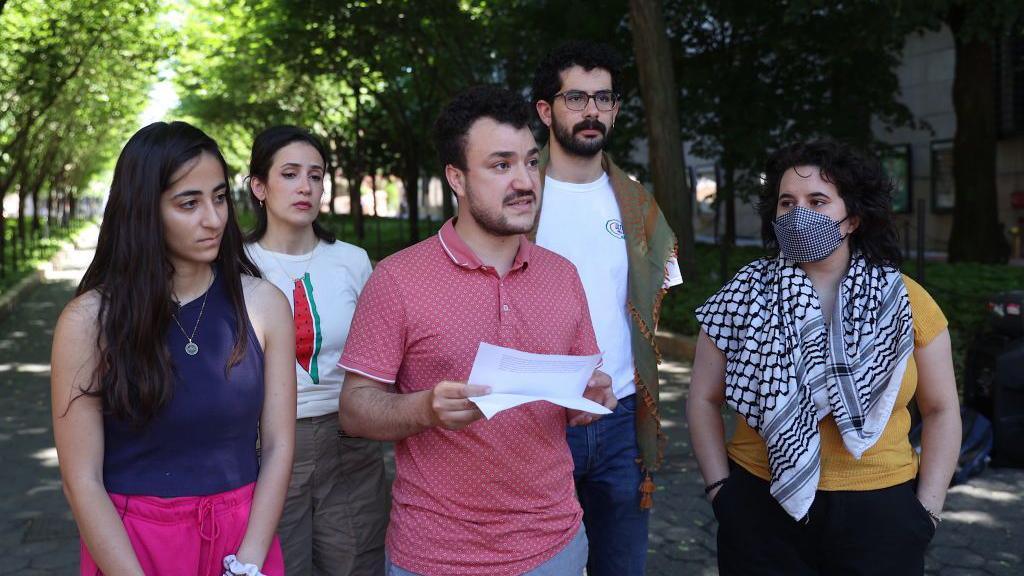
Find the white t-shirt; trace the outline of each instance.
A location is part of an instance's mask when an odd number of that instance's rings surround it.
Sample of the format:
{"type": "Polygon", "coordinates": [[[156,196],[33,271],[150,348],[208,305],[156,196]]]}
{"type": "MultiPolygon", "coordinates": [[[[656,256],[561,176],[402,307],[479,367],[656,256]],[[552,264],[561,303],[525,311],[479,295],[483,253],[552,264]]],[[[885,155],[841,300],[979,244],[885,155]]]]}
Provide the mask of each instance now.
{"type": "Polygon", "coordinates": [[[246,250],[265,278],[276,286],[284,293],[292,307],[296,339],[297,419],[319,416],[338,411],[338,400],[345,373],[337,364],[345,344],[358,297],[371,272],[371,265],[366,252],[361,248],[339,241],[331,244],[321,241],[312,252],[302,255],[291,255],[269,251],[255,243],[246,244],[246,250]],[[302,276],[302,281],[292,280],[302,276]]]}
{"type": "MultiPolygon", "coordinates": [[[[616,398],[622,398],[635,393],[634,364],[631,343],[631,323],[627,307],[628,261],[625,237],[620,212],[607,174],[603,174],[597,181],[584,184],[565,183],[546,176],[543,189],[541,214],[536,243],[569,259],[576,267],[584,287],[597,340],[603,355],[602,370],[611,377],[616,398]]],[[[666,288],[682,283],[676,259],[672,258],[666,265],[666,288]]]]}

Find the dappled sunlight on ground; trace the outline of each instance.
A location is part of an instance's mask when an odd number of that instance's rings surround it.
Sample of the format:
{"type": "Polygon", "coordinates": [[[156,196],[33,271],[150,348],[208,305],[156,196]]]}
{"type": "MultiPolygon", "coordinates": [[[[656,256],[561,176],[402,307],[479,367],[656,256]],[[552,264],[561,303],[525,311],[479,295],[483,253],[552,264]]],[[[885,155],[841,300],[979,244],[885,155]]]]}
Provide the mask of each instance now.
{"type": "Polygon", "coordinates": [[[1000,528],[1003,524],[997,520],[989,513],[980,511],[968,510],[963,510],[959,511],[947,511],[943,513],[943,522],[954,523],[977,524],[983,525],[990,528],[1000,528]]]}
{"type": "Polygon", "coordinates": [[[35,496],[41,493],[48,492],[55,492],[62,493],[62,482],[59,480],[42,480],[40,485],[34,487],[27,491],[26,496],[35,496]]]}
{"type": "Polygon", "coordinates": [[[691,367],[687,364],[671,361],[663,360],[659,367],[659,372],[664,376],[669,375],[673,376],[682,375],[688,376],[691,371],[691,367]]]}
{"type": "Polygon", "coordinates": [[[52,446],[38,451],[32,454],[31,457],[40,461],[43,466],[48,467],[59,467],[57,451],[55,447],[52,446]]]}
{"type": "Polygon", "coordinates": [[[1015,505],[1019,505],[1023,496],[1019,493],[1013,493],[1006,491],[991,489],[985,489],[968,483],[950,488],[950,494],[962,494],[969,497],[983,499],[993,502],[1015,505]]]}
{"type": "Polygon", "coordinates": [[[25,373],[44,374],[48,375],[50,371],[50,364],[28,363],[16,363],[8,363],[0,364],[0,373],[13,371],[14,372],[25,373]]]}

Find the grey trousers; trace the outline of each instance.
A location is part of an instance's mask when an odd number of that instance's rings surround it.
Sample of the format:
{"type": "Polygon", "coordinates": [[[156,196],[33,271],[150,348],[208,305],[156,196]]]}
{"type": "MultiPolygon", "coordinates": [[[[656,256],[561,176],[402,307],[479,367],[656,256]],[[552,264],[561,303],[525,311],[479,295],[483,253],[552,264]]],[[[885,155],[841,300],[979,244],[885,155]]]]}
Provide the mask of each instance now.
{"type": "MultiPolygon", "coordinates": [[[[588,555],[588,541],[584,527],[581,525],[573,539],[559,552],[553,557],[539,566],[522,575],[524,576],[582,576],[587,563],[588,555]]],[[[386,576],[420,576],[416,574],[403,569],[393,564],[388,559],[386,576]]]]}

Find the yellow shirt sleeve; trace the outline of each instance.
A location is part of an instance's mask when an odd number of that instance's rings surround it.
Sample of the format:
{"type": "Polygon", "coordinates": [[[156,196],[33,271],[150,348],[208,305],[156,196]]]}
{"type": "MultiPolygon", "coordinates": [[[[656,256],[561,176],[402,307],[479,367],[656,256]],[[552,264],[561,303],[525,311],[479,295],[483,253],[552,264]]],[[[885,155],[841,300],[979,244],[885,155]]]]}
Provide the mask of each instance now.
{"type": "Polygon", "coordinates": [[[907,275],[903,275],[909,299],[913,317],[915,349],[925,346],[944,330],[948,328],[948,321],[938,305],[927,291],[919,284],[907,275]]]}

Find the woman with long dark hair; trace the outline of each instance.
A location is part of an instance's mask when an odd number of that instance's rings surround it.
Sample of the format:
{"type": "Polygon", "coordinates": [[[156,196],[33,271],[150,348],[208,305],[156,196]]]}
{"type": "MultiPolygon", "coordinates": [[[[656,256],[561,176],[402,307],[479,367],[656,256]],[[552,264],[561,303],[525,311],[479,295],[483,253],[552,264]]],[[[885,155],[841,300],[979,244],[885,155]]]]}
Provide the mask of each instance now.
{"type": "Polygon", "coordinates": [[[338,428],[339,393],[346,372],[336,365],[346,342],[357,299],[372,270],[365,250],[338,240],[318,222],[325,178],[330,174],[325,147],[306,130],[292,126],[274,126],[255,137],[250,161],[249,188],[257,216],[257,225],[247,238],[246,249],[266,279],[274,283],[288,298],[292,306],[295,334],[294,367],[297,384],[296,445],[292,476],[279,529],[288,574],[374,575],[383,573],[386,520],[386,498],[381,444],[376,441],[351,437],[338,428]]]}
{"type": "Polygon", "coordinates": [[[922,287],[899,272],[901,256],[891,212],[891,184],[878,162],[839,144],[827,141],[787,146],[769,159],[759,207],[765,244],[775,255],[749,264],[697,310],[700,328],[687,408],[692,443],[718,523],[718,563],[722,575],[923,574],[925,548],[934,534],[960,446],[960,421],[947,324],[941,310],[922,287]],[[908,442],[910,399],[915,399],[924,423],[920,457],[908,442]],[[723,402],[737,412],[736,432],[726,444],[721,413],[723,402]]]}
{"type": "Polygon", "coordinates": [[[64,487],[82,537],[81,574],[265,574],[269,576],[283,574],[281,554],[275,533],[290,473],[294,436],[293,333],[272,329],[289,320],[287,301],[271,284],[258,278],[258,271],[244,253],[227,184],[227,166],[215,142],[201,131],[183,122],[157,122],[138,131],[124,147],[116,165],[94,259],[56,326],[52,357],[52,401],[54,430],[64,487]]]}

